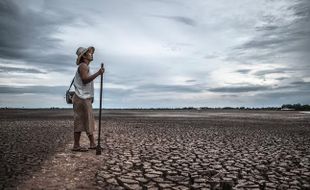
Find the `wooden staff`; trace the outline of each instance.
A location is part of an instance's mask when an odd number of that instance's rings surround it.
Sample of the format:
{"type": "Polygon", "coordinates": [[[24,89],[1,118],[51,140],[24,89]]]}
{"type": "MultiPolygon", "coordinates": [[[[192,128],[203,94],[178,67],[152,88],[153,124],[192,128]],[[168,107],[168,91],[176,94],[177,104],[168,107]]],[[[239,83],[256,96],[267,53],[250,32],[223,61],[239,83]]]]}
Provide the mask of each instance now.
{"type": "MultiPolygon", "coordinates": [[[[101,74],[100,90],[100,102],[99,117],[99,123],[98,138],[98,143],[96,149],[96,155],[101,155],[102,149],[101,145],[100,144],[101,136],[100,138],[101,130],[101,118],[102,102],[102,94],[103,78],[103,74],[101,74]]],[[[104,64],[104,63],[101,63],[101,67],[103,70],[104,64]]]]}

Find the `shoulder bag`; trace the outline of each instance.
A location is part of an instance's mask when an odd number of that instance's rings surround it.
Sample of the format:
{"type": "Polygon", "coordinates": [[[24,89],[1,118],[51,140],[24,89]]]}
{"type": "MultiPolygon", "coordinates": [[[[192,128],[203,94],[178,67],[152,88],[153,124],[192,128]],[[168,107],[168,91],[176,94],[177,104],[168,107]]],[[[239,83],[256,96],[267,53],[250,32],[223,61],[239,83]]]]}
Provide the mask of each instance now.
{"type": "Polygon", "coordinates": [[[68,90],[66,92],[66,100],[67,104],[72,104],[73,103],[72,101],[73,95],[76,93],[74,91],[70,91],[71,88],[73,84],[74,80],[74,77],[73,79],[68,90]]]}

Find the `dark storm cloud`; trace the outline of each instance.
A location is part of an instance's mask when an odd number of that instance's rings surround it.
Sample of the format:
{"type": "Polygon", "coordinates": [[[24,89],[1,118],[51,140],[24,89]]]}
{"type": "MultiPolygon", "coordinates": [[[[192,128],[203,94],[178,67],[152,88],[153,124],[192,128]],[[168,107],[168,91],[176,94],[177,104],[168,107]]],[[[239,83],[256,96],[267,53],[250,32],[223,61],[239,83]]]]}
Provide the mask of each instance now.
{"type": "Polygon", "coordinates": [[[286,11],[292,11],[292,15],[285,18],[277,17],[273,15],[266,15],[262,18],[264,25],[255,28],[256,30],[256,36],[252,39],[235,48],[230,56],[228,56],[227,60],[235,60],[235,61],[251,63],[251,62],[258,63],[256,61],[269,63],[280,58],[277,56],[286,57],[288,53],[298,55],[300,59],[293,62],[299,61],[301,67],[309,65],[309,58],[308,53],[310,50],[310,37],[309,39],[310,31],[310,1],[306,0],[299,0],[297,1],[291,2],[291,6],[288,7],[286,11]],[[291,20],[293,21],[286,21],[291,20]]]}
{"type": "Polygon", "coordinates": [[[295,81],[288,84],[279,86],[280,85],[264,85],[266,86],[259,85],[261,86],[257,85],[242,84],[238,86],[231,86],[223,87],[211,88],[207,90],[211,92],[224,93],[234,93],[253,92],[258,92],[256,93],[264,92],[269,93],[267,92],[288,91],[299,91],[297,90],[306,91],[310,91],[310,82],[299,81],[295,81]]]}
{"type": "Polygon", "coordinates": [[[0,58],[12,60],[20,60],[25,62],[30,65],[34,65],[44,67],[49,70],[54,70],[54,67],[62,67],[68,64],[69,58],[62,53],[54,54],[47,53],[50,52],[54,52],[58,48],[61,41],[58,39],[51,36],[58,32],[60,26],[69,23],[73,20],[72,16],[62,12],[58,12],[55,10],[48,10],[35,11],[27,7],[23,7],[11,0],[2,0],[0,3],[0,58]],[[57,62],[53,61],[57,57],[65,57],[65,59],[61,59],[57,62]]]}
{"type": "Polygon", "coordinates": [[[236,70],[237,73],[246,74],[247,74],[252,70],[250,69],[239,69],[241,70],[236,70]]]}
{"type": "Polygon", "coordinates": [[[75,58],[74,54],[70,55],[66,55],[54,53],[50,53],[52,54],[45,55],[41,55],[31,56],[25,59],[27,62],[32,63],[34,63],[32,65],[40,67],[41,66],[45,66],[44,69],[63,72],[66,70],[72,71],[72,69],[75,65],[76,56],[75,58]]]}
{"type": "Polygon", "coordinates": [[[196,21],[188,17],[180,16],[171,16],[155,15],[150,15],[153,17],[157,17],[159,18],[171,20],[176,22],[191,26],[193,26],[193,27],[197,25],[196,21]]]}
{"type": "Polygon", "coordinates": [[[271,88],[267,86],[234,86],[230,87],[223,87],[213,88],[207,89],[212,92],[227,93],[237,93],[248,92],[252,92],[261,91],[270,90],[271,88]]]}
{"type": "Polygon", "coordinates": [[[273,31],[279,28],[279,26],[275,25],[268,25],[266,26],[256,27],[256,30],[259,31],[269,31],[267,30],[273,31]]]}
{"type": "Polygon", "coordinates": [[[228,53],[228,56],[224,59],[227,61],[233,61],[238,62],[244,64],[248,64],[253,65],[251,64],[266,63],[271,63],[275,56],[274,52],[267,50],[269,51],[262,51],[254,49],[255,53],[251,53],[249,49],[240,49],[239,50],[240,46],[232,50],[232,52],[228,53]]]}
{"type": "Polygon", "coordinates": [[[226,98],[236,98],[240,96],[233,94],[226,94],[228,95],[225,94],[223,95],[221,95],[221,97],[226,98]]]}
{"type": "MultiPolygon", "coordinates": [[[[104,98],[112,99],[116,99],[119,100],[123,98],[124,98],[128,97],[127,98],[131,95],[133,95],[134,91],[133,89],[129,89],[115,88],[111,87],[107,88],[107,87],[103,89],[104,94],[104,98]]],[[[99,94],[100,94],[100,92],[98,88],[95,93],[95,96],[99,94]]]]}
{"type": "Polygon", "coordinates": [[[279,91],[283,92],[292,91],[310,91],[310,82],[300,81],[295,81],[286,84],[280,85],[273,85],[272,87],[270,86],[268,87],[267,85],[266,88],[267,88],[269,92],[275,92],[279,91]]]}
{"type": "Polygon", "coordinates": [[[265,16],[264,19],[267,23],[263,26],[255,28],[263,34],[256,39],[254,39],[244,44],[241,48],[258,48],[267,49],[271,48],[276,47],[283,51],[292,46],[295,46],[304,43],[309,43],[310,25],[310,13],[309,15],[310,7],[310,1],[306,0],[299,0],[298,3],[292,4],[287,10],[293,10],[293,17],[297,15],[297,19],[292,22],[289,22],[283,25],[278,24],[280,19],[270,15],[265,16]],[[293,43],[297,41],[297,44],[293,43]]]}
{"type": "Polygon", "coordinates": [[[151,2],[149,1],[155,2],[167,4],[174,4],[179,5],[182,3],[179,1],[165,0],[147,0],[147,2],[151,2]]]}
{"type": "Polygon", "coordinates": [[[207,55],[203,57],[206,59],[211,59],[218,58],[220,56],[214,55],[207,55]]]}
{"type": "Polygon", "coordinates": [[[310,6],[310,2],[307,0],[298,0],[299,4],[293,5],[295,6],[290,7],[290,9],[294,10],[295,14],[295,15],[300,16],[304,18],[309,18],[310,14],[309,10],[310,6]]]}
{"type": "Polygon", "coordinates": [[[247,49],[245,50],[254,49],[267,49],[278,48],[282,46],[282,45],[286,45],[291,43],[295,41],[300,39],[300,37],[284,38],[282,39],[278,37],[274,37],[266,36],[264,37],[266,38],[262,37],[259,39],[255,39],[244,44],[239,48],[242,49],[247,49]]]}
{"type": "Polygon", "coordinates": [[[309,104],[310,99],[309,96],[310,91],[309,89],[307,90],[296,90],[290,91],[272,92],[261,92],[256,95],[265,100],[265,103],[268,103],[266,100],[273,104],[280,104],[278,105],[285,104],[294,104],[298,103],[305,104],[309,104]]]}
{"type": "Polygon", "coordinates": [[[37,93],[50,94],[64,94],[68,87],[66,86],[25,86],[21,87],[15,86],[16,87],[8,86],[0,86],[0,93],[18,94],[28,93],[32,93],[37,94],[37,93]]]}
{"type": "MultiPolygon", "coordinates": [[[[294,82],[292,83],[293,87],[293,89],[296,89],[302,92],[303,91],[305,91],[310,92],[310,82],[298,81],[300,82],[294,82]]],[[[310,97],[309,95],[309,99],[310,101],[310,97]]]]}
{"type": "Polygon", "coordinates": [[[267,15],[262,18],[262,20],[266,23],[262,26],[256,27],[256,31],[260,34],[255,38],[245,43],[241,46],[236,48],[249,50],[250,49],[270,49],[277,48],[282,49],[288,47],[288,45],[292,45],[292,43],[303,39],[305,36],[298,35],[294,35],[300,30],[298,23],[289,23],[281,24],[280,20],[279,19],[272,15],[267,15]]]}
{"type": "Polygon", "coordinates": [[[281,80],[290,79],[287,77],[278,77],[280,78],[276,78],[276,80],[283,81],[281,80]]]}
{"type": "Polygon", "coordinates": [[[172,19],[178,22],[188,25],[192,26],[196,26],[197,25],[196,21],[195,21],[192,19],[187,17],[177,16],[170,16],[172,17],[167,17],[167,19],[172,19]]]}
{"type": "Polygon", "coordinates": [[[198,80],[187,80],[184,82],[191,83],[196,82],[198,80]]]}
{"type": "Polygon", "coordinates": [[[254,73],[254,75],[259,76],[263,76],[269,74],[280,74],[278,73],[282,74],[287,72],[285,71],[288,69],[282,68],[278,68],[276,69],[271,69],[258,71],[254,73]]]}
{"type": "Polygon", "coordinates": [[[147,84],[149,85],[144,85],[138,86],[135,90],[139,91],[154,92],[169,92],[186,93],[198,92],[202,92],[205,90],[199,85],[165,85],[151,84],[147,84]]]}
{"type": "Polygon", "coordinates": [[[41,70],[30,68],[32,69],[28,68],[18,68],[12,67],[0,66],[0,74],[1,72],[3,73],[12,72],[25,73],[37,74],[39,73],[44,74],[47,72],[39,71],[41,70]]]}
{"type": "MultiPolygon", "coordinates": [[[[305,103],[309,103],[310,99],[306,95],[310,90],[310,85],[308,82],[304,82],[303,78],[309,77],[310,55],[309,56],[310,48],[310,1],[306,0],[290,1],[291,4],[286,11],[293,13],[285,18],[273,15],[267,15],[263,17],[263,21],[264,25],[255,28],[256,31],[254,37],[250,40],[234,48],[227,58],[226,60],[244,64],[253,64],[257,65],[262,64],[278,63],[283,65],[283,67],[274,69],[266,69],[252,73],[259,78],[269,74],[284,74],[287,76],[276,78],[279,82],[279,84],[272,87],[232,87],[211,89],[210,91],[235,93],[240,92],[248,92],[252,91],[256,93],[256,96],[264,97],[272,102],[271,100],[275,101],[281,101],[276,98],[283,98],[281,102],[294,102],[298,101],[298,97],[305,103]],[[289,83],[291,77],[295,80],[300,80],[295,82],[289,83]]],[[[247,70],[239,70],[239,73],[247,73],[247,70]]]]}
{"type": "Polygon", "coordinates": [[[310,90],[310,82],[300,81],[294,81],[296,82],[292,82],[291,84],[296,87],[304,89],[306,89],[310,90]]]}
{"type": "Polygon", "coordinates": [[[253,92],[260,93],[264,92],[269,93],[273,92],[275,93],[281,91],[281,92],[292,91],[297,91],[295,92],[302,91],[310,91],[310,82],[296,81],[297,82],[293,82],[287,85],[280,86],[276,85],[272,86],[264,86],[252,85],[232,86],[225,87],[211,88],[207,90],[209,91],[219,93],[238,93],[253,92]]]}
{"type": "MultiPolygon", "coordinates": [[[[17,94],[15,95],[28,93],[35,94],[47,94],[51,96],[65,96],[65,93],[69,86],[44,86],[40,85],[26,86],[13,86],[4,85],[0,86],[0,94],[17,94]]],[[[104,96],[107,98],[122,98],[128,96],[128,94],[132,94],[134,90],[130,89],[112,88],[105,87],[104,90],[104,96]]],[[[100,93],[99,89],[96,89],[95,94],[96,96],[100,93]]],[[[74,91],[74,87],[72,87],[71,90],[74,91]]]]}

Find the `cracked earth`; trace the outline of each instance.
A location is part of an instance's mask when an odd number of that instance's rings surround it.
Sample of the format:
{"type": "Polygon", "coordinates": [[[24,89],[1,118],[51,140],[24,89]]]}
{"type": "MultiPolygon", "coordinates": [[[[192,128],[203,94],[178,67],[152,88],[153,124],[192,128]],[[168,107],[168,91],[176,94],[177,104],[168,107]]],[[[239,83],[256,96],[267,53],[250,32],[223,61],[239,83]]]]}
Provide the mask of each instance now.
{"type": "MultiPolygon", "coordinates": [[[[40,143],[28,141],[28,145],[37,150],[52,150],[53,154],[35,151],[26,151],[28,146],[19,149],[19,154],[24,158],[15,163],[17,153],[12,151],[12,147],[8,145],[1,145],[1,151],[4,152],[6,169],[1,173],[2,188],[25,189],[166,189],[280,189],[310,189],[310,115],[297,112],[278,112],[250,111],[238,112],[234,111],[226,112],[214,112],[210,111],[193,113],[194,112],[153,112],[143,113],[142,111],[128,114],[129,112],[115,113],[106,113],[102,120],[102,155],[95,155],[95,149],[87,152],[71,152],[73,120],[49,118],[51,131],[46,129],[46,121],[24,118],[17,121],[11,118],[1,119],[1,128],[5,128],[0,135],[12,134],[10,130],[17,130],[26,126],[37,126],[37,133],[49,139],[40,143]],[[39,168],[31,171],[31,164],[39,168]],[[2,177],[9,172],[11,177],[2,177]],[[38,158],[27,162],[27,158],[38,158]],[[60,124],[61,128],[53,127],[60,124]],[[53,146],[49,143],[45,141],[52,141],[53,146]]],[[[16,137],[15,146],[23,144],[20,138],[24,135],[20,134],[16,137]]],[[[82,145],[87,146],[89,145],[85,133],[82,137],[82,145]]]]}

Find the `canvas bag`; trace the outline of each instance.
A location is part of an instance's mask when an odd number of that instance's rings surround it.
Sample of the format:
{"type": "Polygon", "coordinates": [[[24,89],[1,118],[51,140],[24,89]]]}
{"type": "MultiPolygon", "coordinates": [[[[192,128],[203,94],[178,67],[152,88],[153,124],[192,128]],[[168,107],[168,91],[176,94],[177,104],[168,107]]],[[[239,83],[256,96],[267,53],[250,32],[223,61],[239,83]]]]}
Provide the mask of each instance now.
{"type": "Polygon", "coordinates": [[[73,103],[72,101],[73,95],[76,93],[74,91],[70,91],[71,88],[73,84],[74,80],[74,77],[73,79],[68,90],[66,92],[66,100],[67,104],[72,104],[73,103]]]}

